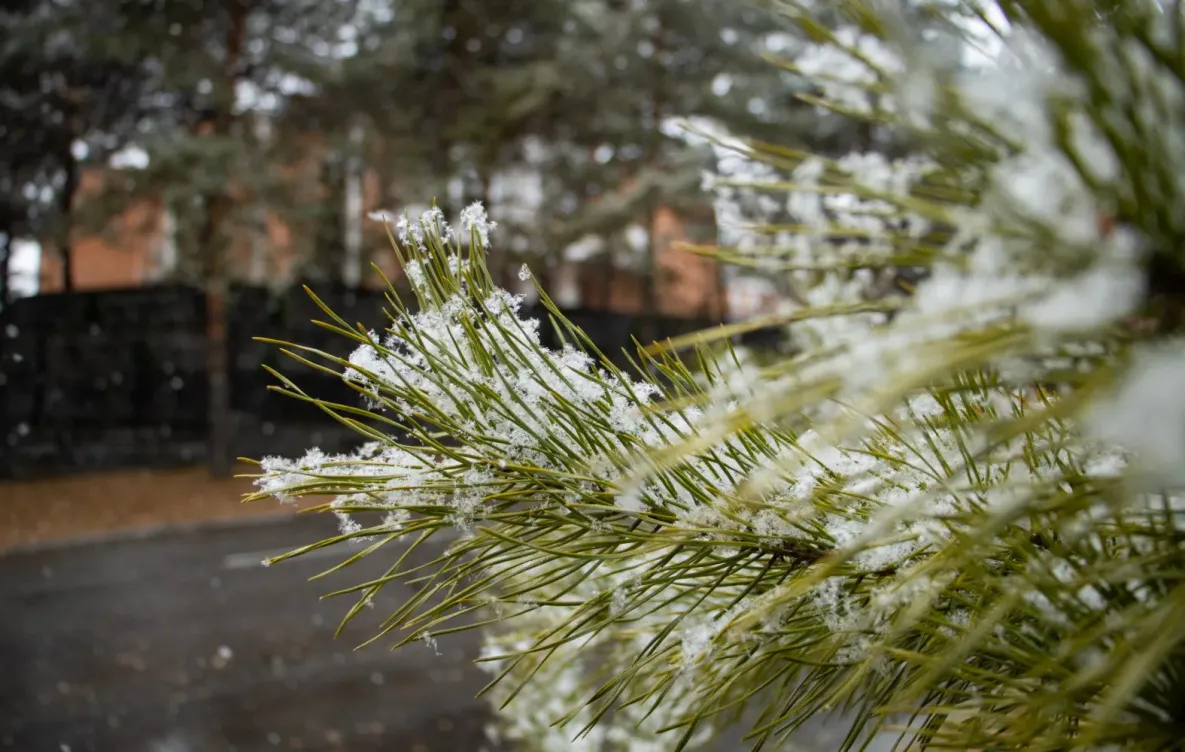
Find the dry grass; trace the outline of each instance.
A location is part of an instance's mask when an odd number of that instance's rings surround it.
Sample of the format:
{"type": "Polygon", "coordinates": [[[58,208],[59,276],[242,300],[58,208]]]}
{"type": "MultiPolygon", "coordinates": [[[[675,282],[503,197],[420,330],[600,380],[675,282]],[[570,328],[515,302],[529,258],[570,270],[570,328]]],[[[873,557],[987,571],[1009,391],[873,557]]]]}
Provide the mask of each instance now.
{"type": "MultiPolygon", "coordinates": [[[[251,490],[251,480],[246,478],[212,479],[203,467],[175,470],[138,470],[97,473],[32,481],[0,482],[0,549],[161,526],[292,514],[295,510],[272,502],[240,503],[241,495],[251,490]]],[[[250,473],[258,469],[244,465],[235,472],[250,473]]]]}

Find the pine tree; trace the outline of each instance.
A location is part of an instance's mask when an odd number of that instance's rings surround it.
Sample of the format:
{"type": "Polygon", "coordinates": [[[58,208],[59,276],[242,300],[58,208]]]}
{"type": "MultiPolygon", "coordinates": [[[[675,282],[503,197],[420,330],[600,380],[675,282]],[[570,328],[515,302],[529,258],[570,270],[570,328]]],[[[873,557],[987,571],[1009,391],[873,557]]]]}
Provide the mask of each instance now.
{"type": "Polygon", "coordinates": [[[552,152],[544,170],[549,177],[546,212],[553,220],[547,243],[560,249],[589,236],[601,238],[600,246],[620,254],[634,244],[640,251],[636,260],[646,282],[645,305],[653,309],[656,290],[653,221],[658,207],[668,207],[692,221],[706,208],[699,187],[706,162],[703,150],[690,146],[671,122],[674,116],[707,119],[754,137],[802,131],[815,122],[805,107],[786,92],[780,71],[760,59],[762,41],[780,30],[775,18],[746,4],[671,0],[591,1],[574,3],[565,26],[563,53],[569,63],[563,78],[572,82],[565,92],[565,115],[550,130],[552,152]],[[641,242],[629,243],[625,231],[638,232],[641,242]]]}
{"type": "MultiPolygon", "coordinates": [[[[917,271],[903,295],[880,296],[866,274],[826,305],[786,312],[781,323],[829,322],[797,352],[763,364],[744,361],[728,341],[744,324],[641,350],[639,376],[619,371],[551,306],[569,344],[557,353],[540,347],[537,322],[518,317],[519,300],[496,288],[483,261],[493,230],[479,206],[466,210],[459,233],[435,210],[392,226],[419,308],[413,315],[397,300],[383,335],[355,328],[326,310],[327,324],[359,345],[350,359],[329,359],[391,427],[392,435],[356,424],[371,442],[354,455],[263,460],[258,497],[329,496],[342,533],[271,561],[346,541],[365,541],[368,557],[400,538],[420,545],[448,530],[463,533],[426,565],[396,557],[387,576],[342,591],[359,597],[347,621],[390,581],[414,581],[420,586],[383,629],[429,643],[452,630],[484,626],[492,695],[503,712],[501,732],[529,749],[681,749],[706,743],[719,728],[743,720],[755,747],[777,746],[811,718],[843,708],[850,731],[839,748],[861,748],[874,734],[895,733],[914,749],[1180,749],[1185,668],[1185,549],[1181,542],[1185,456],[1185,355],[1181,338],[1181,174],[1185,164],[1185,15],[1177,4],[1083,0],[1004,0],[912,9],[962,42],[921,47],[909,18],[886,3],[846,2],[843,16],[823,24],[809,3],[785,2],[782,10],[815,40],[787,63],[813,83],[806,100],[907,137],[909,154],[859,151],[837,157],[759,141],[718,137],[719,148],[740,151],[751,169],[730,168],[730,182],[785,203],[793,225],[752,224],[753,248],[835,280],[855,270],[902,266],[917,271]],[[696,372],[675,350],[695,347],[696,372]]],[[[357,409],[320,403],[349,423],[357,409]]]]}
{"type": "MultiPolygon", "coordinates": [[[[84,3],[22,0],[0,8],[0,33],[5,41],[0,50],[0,191],[4,202],[2,234],[7,245],[17,234],[33,236],[51,248],[62,259],[63,289],[70,290],[73,285],[71,237],[83,158],[100,160],[125,145],[147,113],[142,96],[149,74],[136,58],[130,58],[109,43],[109,36],[119,31],[111,17],[92,13],[84,3]]],[[[0,276],[6,286],[8,257],[6,252],[0,276]]]]}
{"type": "Polygon", "coordinates": [[[206,292],[211,470],[220,476],[229,472],[231,431],[226,370],[226,294],[235,273],[232,243],[235,236],[260,231],[260,207],[279,215],[302,238],[301,223],[308,223],[313,203],[299,200],[302,182],[293,178],[293,161],[281,159],[290,142],[263,138],[254,112],[259,109],[282,110],[295,94],[308,93],[333,72],[332,60],[341,53],[339,31],[358,16],[353,3],[275,2],[268,0],[217,0],[200,4],[107,0],[101,10],[88,6],[87,12],[109,18],[119,32],[103,42],[153,75],[143,97],[156,106],[134,143],[147,154],[147,164],[137,169],[107,169],[102,192],[86,206],[89,222],[103,224],[134,200],[163,203],[175,220],[180,262],[173,275],[200,284],[206,292]]]}
{"type": "MultiPolygon", "coordinates": [[[[560,51],[563,20],[569,12],[566,3],[557,0],[505,3],[456,2],[406,2],[392,8],[390,16],[369,31],[359,54],[345,65],[339,88],[327,93],[326,100],[358,102],[357,116],[367,124],[367,167],[380,173],[386,206],[393,206],[413,200],[434,199],[448,216],[453,217],[475,199],[498,205],[506,174],[523,169],[526,152],[546,137],[550,122],[570,115],[562,105],[564,81],[560,51]]],[[[534,233],[540,221],[529,201],[519,201],[518,217],[504,217],[502,223],[510,247],[538,239],[534,233]]],[[[492,260],[505,282],[510,277],[508,253],[500,253],[492,260]]]]}
{"type": "Polygon", "coordinates": [[[770,15],[728,3],[698,4],[666,0],[635,4],[598,0],[529,3],[401,3],[379,27],[343,75],[342,88],[327,100],[360,102],[359,115],[369,123],[369,166],[385,176],[388,206],[410,198],[434,197],[447,216],[456,217],[461,208],[476,200],[506,211],[499,221],[506,244],[489,259],[503,285],[521,260],[534,259],[537,275],[546,281],[565,247],[589,236],[629,257],[626,229],[645,229],[656,206],[670,206],[693,220],[707,208],[698,189],[706,157],[669,127],[660,129],[667,114],[719,118],[747,133],[772,137],[790,128],[804,133],[817,117],[779,86],[786,74],[760,60],[754,39],[770,33],[770,15]],[[508,196],[516,179],[525,181],[527,196],[508,196]],[[728,93],[719,90],[725,68],[734,75],[728,93]],[[661,36],[670,50],[649,52],[661,36]],[[654,27],[662,16],[669,29],[654,27]]]}

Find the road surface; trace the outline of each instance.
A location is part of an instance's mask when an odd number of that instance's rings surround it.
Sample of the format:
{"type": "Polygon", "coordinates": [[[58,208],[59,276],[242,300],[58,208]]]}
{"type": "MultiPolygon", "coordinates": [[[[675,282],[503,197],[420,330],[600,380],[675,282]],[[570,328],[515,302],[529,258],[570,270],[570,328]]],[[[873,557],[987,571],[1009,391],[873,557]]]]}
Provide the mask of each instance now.
{"type": "MultiPolygon", "coordinates": [[[[394,583],[336,641],[332,633],[353,600],[318,598],[336,588],[378,575],[390,559],[389,553],[351,566],[352,571],[309,583],[308,579],[344,557],[342,548],[264,568],[261,559],[334,532],[335,519],[327,516],[300,516],[277,521],[249,521],[0,554],[0,752],[264,752],[270,750],[374,752],[479,752],[488,715],[474,695],[488,677],[470,664],[478,649],[475,633],[441,638],[436,650],[417,643],[393,652],[378,643],[356,651],[352,648],[375,633],[378,623],[410,593],[394,583]]],[[[816,718],[784,749],[835,752],[846,730],[845,722],[816,718]]],[[[713,747],[716,752],[748,749],[733,733],[713,747]]]]}
{"type": "Polygon", "coordinates": [[[182,752],[280,750],[348,750],[352,752],[476,752],[486,718],[474,696],[486,677],[469,663],[478,644],[473,634],[439,641],[440,654],[418,644],[393,652],[378,644],[353,650],[408,591],[395,584],[336,641],[332,634],[351,602],[344,599],[319,600],[320,595],[379,571],[383,561],[360,562],[353,573],[312,583],[306,580],[341,558],[341,552],[263,569],[260,559],[333,531],[333,518],[304,516],[289,520],[167,532],[151,536],[0,555],[0,749],[27,752],[182,752]]]}

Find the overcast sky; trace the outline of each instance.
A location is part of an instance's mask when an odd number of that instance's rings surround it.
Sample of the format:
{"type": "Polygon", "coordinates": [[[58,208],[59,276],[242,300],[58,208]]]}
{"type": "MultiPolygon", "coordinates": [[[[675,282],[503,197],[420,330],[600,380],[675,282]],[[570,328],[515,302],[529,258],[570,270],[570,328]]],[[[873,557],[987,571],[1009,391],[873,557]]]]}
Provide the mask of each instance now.
{"type": "Polygon", "coordinates": [[[40,246],[35,242],[17,239],[13,241],[10,251],[13,256],[10,263],[10,288],[14,297],[22,297],[36,294],[38,290],[38,277],[40,270],[40,246]]]}

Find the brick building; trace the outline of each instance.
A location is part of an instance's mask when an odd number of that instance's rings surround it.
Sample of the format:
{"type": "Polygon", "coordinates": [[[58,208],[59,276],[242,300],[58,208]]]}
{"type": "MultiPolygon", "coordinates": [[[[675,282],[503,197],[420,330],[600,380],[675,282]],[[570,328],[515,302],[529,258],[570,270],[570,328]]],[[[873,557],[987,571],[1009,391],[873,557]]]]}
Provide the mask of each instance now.
{"type": "MultiPolygon", "coordinates": [[[[77,234],[73,240],[72,266],[75,290],[88,290],[137,287],[167,279],[179,263],[175,232],[169,213],[160,201],[145,201],[129,206],[102,235],[77,234]]],[[[727,315],[730,296],[724,287],[715,261],[674,247],[687,237],[684,222],[671,209],[661,208],[653,216],[649,237],[653,240],[657,272],[655,284],[658,313],[672,317],[717,318],[727,315]]],[[[552,273],[553,297],[563,305],[624,313],[643,312],[645,281],[639,272],[614,266],[601,260],[581,260],[578,254],[566,253],[552,273]]],[[[230,275],[238,281],[262,285],[291,280],[295,274],[293,230],[270,214],[259,223],[266,230],[235,232],[229,257],[230,275]]],[[[356,221],[362,222],[362,259],[375,262],[389,279],[398,280],[401,274],[382,225],[363,218],[379,206],[380,187],[376,174],[362,175],[356,221]]],[[[39,293],[62,290],[63,274],[60,255],[43,245],[38,276],[39,293]]],[[[80,182],[80,201],[103,190],[102,171],[85,172],[80,182]]],[[[370,273],[361,281],[365,286],[381,286],[380,276],[370,273]]],[[[494,220],[501,214],[497,203],[489,208],[494,220]]]]}

